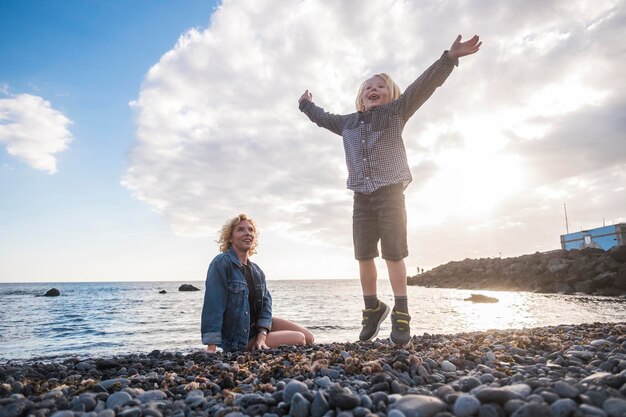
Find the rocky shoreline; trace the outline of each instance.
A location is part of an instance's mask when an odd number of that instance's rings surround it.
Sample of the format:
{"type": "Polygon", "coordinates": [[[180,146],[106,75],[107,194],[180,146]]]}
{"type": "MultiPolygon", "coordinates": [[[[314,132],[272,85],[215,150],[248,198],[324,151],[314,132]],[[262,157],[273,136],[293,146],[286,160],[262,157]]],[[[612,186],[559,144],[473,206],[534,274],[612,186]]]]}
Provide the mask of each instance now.
{"type": "Polygon", "coordinates": [[[560,250],[508,258],[484,258],[450,262],[423,273],[408,278],[408,284],[429,287],[521,291],[569,294],[578,293],[607,296],[626,296],[626,245],[614,247],[607,251],[601,249],[591,248],[568,250],[560,250]]]}
{"type": "Polygon", "coordinates": [[[448,335],[430,335],[414,336],[409,346],[399,349],[382,340],[358,343],[322,344],[305,347],[285,347],[266,351],[208,354],[201,350],[190,354],[155,351],[147,355],[137,354],[107,358],[69,359],[59,362],[43,361],[0,365],[0,417],[43,416],[64,417],[164,417],[239,417],[245,415],[311,417],[359,417],[388,416],[392,417],[501,416],[626,416],[626,322],[556,326],[517,330],[496,330],[448,335]]]}

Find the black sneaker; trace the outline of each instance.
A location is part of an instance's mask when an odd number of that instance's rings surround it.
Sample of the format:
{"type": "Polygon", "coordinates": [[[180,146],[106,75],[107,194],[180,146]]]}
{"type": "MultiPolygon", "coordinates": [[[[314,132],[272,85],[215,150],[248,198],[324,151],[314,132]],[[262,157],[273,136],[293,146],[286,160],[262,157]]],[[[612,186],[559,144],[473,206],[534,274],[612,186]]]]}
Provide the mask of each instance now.
{"type": "Polygon", "coordinates": [[[411,338],[410,331],[410,325],[409,323],[411,319],[410,315],[406,313],[394,310],[393,309],[391,316],[392,325],[392,329],[390,337],[391,341],[396,345],[401,346],[405,346],[409,342],[411,338]]]}
{"type": "Polygon", "coordinates": [[[390,308],[381,301],[378,301],[377,307],[373,309],[367,309],[363,310],[363,314],[362,329],[358,338],[362,341],[370,341],[378,334],[381,324],[389,314],[390,308]]]}

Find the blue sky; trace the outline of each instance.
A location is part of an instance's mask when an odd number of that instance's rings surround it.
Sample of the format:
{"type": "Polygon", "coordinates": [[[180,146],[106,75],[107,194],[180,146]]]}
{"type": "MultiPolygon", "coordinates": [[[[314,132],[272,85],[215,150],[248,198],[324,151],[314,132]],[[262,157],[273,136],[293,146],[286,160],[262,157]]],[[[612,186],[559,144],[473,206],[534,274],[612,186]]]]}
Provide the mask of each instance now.
{"type": "Polygon", "coordinates": [[[134,199],[120,183],[134,135],[134,115],[128,103],[135,98],[147,69],[175,44],[179,36],[191,27],[207,25],[215,3],[208,1],[111,1],[4,1],[0,2],[0,81],[11,94],[29,94],[42,97],[72,121],[69,129],[73,138],[67,150],[57,155],[57,172],[53,175],[37,170],[9,155],[3,148],[0,154],[0,209],[3,233],[0,239],[0,282],[52,280],[134,279],[133,270],[140,274],[155,256],[154,249],[146,253],[145,247],[156,247],[154,241],[172,239],[168,226],[149,207],[134,199]],[[120,259],[118,251],[123,248],[129,253],[135,252],[138,261],[116,268],[112,266],[120,259]],[[107,277],[97,269],[111,271],[107,277]]]}
{"type": "Polygon", "coordinates": [[[459,67],[407,125],[404,136],[414,181],[406,191],[409,226],[409,271],[469,257],[514,256],[557,248],[564,229],[563,203],[567,204],[571,231],[626,221],[626,143],[623,139],[626,112],[625,51],[619,48],[626,33],[625,1],[546,1],[510,3],[476,0],[460,4],[385,0],[374,2],[307,0],[299,2],[230,0],[220,4],[204,1],[18,1],[0,0],[0,282],[123,280],[199,280],[217,249],[215,232],[226,218],[243,211],[258,219],[261,233],[258,261],[270,278],[357,278],[351,243],[351,193],[345,189],[346,174],[341,139],[316,127],[298,112],[296,101],[305,88],[313,92],[315,103],[335,113],[350,113],[358,84],[375,72],[389,72],[403,89],[447,49],[457,35],[479,34],[485,43],[478,55],[462,59],[459,67]]]}

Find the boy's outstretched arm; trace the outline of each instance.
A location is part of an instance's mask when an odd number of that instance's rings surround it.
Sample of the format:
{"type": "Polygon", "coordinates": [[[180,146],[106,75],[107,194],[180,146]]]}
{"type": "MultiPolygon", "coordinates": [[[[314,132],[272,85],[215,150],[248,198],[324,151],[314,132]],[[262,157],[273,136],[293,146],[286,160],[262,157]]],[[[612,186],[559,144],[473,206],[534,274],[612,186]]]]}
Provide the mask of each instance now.
{"type": "Polygon", "coordinates": [[[482,44],[479,40],[479,36],[475,35],[467,41],[461,43],[461,35],[458,35],[450,48],[448,52],[448,56],[452,58],[458,58],[476,53],[479,49],[482,44]]]}
{"type": "Polygon", "coordinates": [[[321,108],[315,105],[312,101],[313,96],[307,88],[298,101],[300,110],[307,115],[308,118],[319,126],[327,129],[341,136],[343,128],[344,118],[343,116],[333,114],[326,112],[321,108]]]}

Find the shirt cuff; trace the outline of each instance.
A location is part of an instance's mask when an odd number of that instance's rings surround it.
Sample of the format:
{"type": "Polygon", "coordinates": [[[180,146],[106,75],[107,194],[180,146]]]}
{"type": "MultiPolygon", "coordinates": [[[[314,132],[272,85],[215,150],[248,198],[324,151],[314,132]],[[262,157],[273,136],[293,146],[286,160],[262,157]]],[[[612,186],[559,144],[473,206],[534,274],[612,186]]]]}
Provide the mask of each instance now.
{"type": "Polygon", "coordinates": [[[452,64],[457,67],[458,67],[459,63],[459,59],[457,58],[453,58],[448,55],[449,50],[445,50],[443,54],[442,55],[442,59],[448,63],[452,64]]]}

